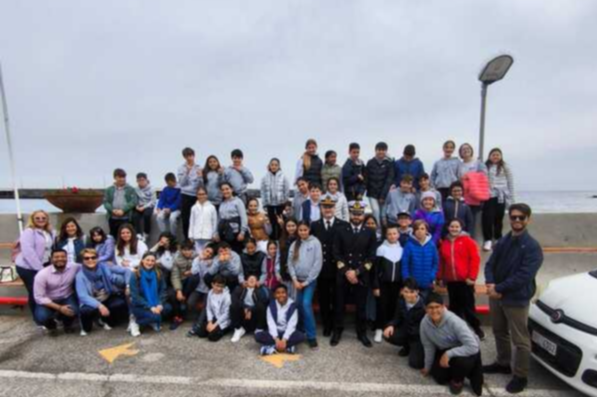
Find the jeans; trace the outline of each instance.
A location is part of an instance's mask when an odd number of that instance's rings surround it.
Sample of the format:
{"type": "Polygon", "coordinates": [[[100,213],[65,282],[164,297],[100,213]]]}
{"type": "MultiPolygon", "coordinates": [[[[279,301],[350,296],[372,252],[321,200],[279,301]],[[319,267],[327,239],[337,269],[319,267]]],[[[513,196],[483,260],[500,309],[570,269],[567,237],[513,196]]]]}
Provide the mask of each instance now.
{"type": "MultiPolygon", "coordinates": [[[[103,317],[104,322],[110,326],[114,326],[128,318],[128,305],[124,297],[116,295],[111,295],[107,300],[102,303],[110,312],[109,317],[103,317]]],[[[92,329],[94,320],[99,319],[101,315],[98,308],[97,308],[84,305],[80,307],[80,320],[82,329],[86,332],[90,332],[92,329]]]]}
{"type": "Polygon", "coordinates": [[[155,208],[151,207],[145,209],[141,212],[134,210],[132,219],[135,230],[138,234],[142,233],[149,237],[151,230],[151,222],[154,209],[155,208]]]}
{"type": "Polygon", "coordinates": [[[148,309],[137,307],[132,307],[132,313],[135,317],[137,325],[148,325],[154,323],[161,324],[162,320],[170,316],[172,310],[172,306],[168,303],[163,303],[163,309],[160,315],[155,314],[148,309]]]}
{"type": "MultiPolygon", "coordinates": [[[[275,346],[275,340],[267,330],[260,330],[255,332],[255,339],[260,345],[265,346],[275,346]]],[[[303,342],[305,338],[303,333],[296,331],[292,333],[287,341],[287,347],[289,348],[297,345],[303,342]]],[[[278,333],[278,338],[282,339],[283,335],[284,334],[278,333]]]]}
{"type": "Polygon", "coordinates": [[[181,214],[182,213],[178,210],[168,213],[163,210],[157,215],[157,221],[160,232],[164,232],[168,231],[175,236],[177,235],[178,224],[178,220],[181,214]]]}
{"type": "Polygon", "coordinates": [[[312,302],[317,282],[315,281],[310,283],[307,287],[297,291],[296,297],[296,301],[300,316],[302,325],[302,328],[305,332],[308,340],[312,340],[316,339],[316,325],[312,302]]]}
{"type": "Polygon", "coordinates": [[[28,293],[28,304],[32,315],[35,322],[35,314],[37,305],[34,298],[34,294],[33,290],[34,286],[34,278],[38,271],[34,270],[26,269],[16,266],[17,273],[23,282],[26,289],[28,293]]]}
{"type": "Polygon", "coordinates": [[[381,226],[381,223],[382,207],[378,199],[370,197],[368,197],[372,213],[378,225],[378,230],[381,226]]]}
{"type": "Polygon", "coordinates": [[[52,301],[59,305],[67,305],[75,312],[73,317],[66,316],[58,312],[43,305],[37,305],[35,312],[35,318],[37,323],[46,327],[47,329],[52,330],[57,328],[56,320],[62,321],[66,327],[70,327],[78,317],[79,313],[79,303],[75,293],[66,298],[52,301]]]}

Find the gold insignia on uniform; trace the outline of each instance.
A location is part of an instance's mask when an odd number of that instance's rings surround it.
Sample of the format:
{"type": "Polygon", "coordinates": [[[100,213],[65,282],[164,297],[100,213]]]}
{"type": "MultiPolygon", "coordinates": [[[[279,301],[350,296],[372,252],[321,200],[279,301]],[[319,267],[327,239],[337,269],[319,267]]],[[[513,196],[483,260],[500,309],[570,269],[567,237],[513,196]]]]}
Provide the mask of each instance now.
{"type": "Polygon", "coordinates": [[[372,267],[372,263],[370,262],[366,262],[368,263],[364,263],[366,264],[364,265],[366,269],[367,270],[369,271],[372,267]]]}
{"type": "Polygon", "coordinates": [[[339,261],[337,264],[337,268],[340,269],[344,268],[345,266],[345,264],[344,263],[339,261]]]}

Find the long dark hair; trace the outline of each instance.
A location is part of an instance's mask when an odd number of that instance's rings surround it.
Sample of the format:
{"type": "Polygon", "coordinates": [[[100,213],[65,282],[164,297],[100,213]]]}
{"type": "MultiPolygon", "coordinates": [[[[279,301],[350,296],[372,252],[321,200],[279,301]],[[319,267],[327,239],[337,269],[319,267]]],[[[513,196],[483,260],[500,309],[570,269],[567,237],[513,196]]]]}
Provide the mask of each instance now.
{"type": "Polygon", "coordinates": [[[503,158],[503,154],[500,148],[493,148],[489,153],[485,164],[488,170],[493,164],[490,158],[493,153],[496,152],[500,153],[501,157],[501,160],[496,164],[497,168],[496,174],[499,175],[504,168],[505,164],[506,164],[503,158]]]}
{"type": "Polygon", "coordinates": [[[138,239],[137,238],[136,232],[134,228],[131,224],[128,223],[121,225],[119,229],[118,228],[116,249],[117,255],[123,255],[126,244],[121,238],[121,233],[125,228],[131,232],[131,239],[129,243],[129,248],[130,254],[134,255],[137,254],[138,239]]]}
{"type": "MultiPolygon", "coordinates": [[[[161,233],[160,234],[158,238],[158,242],[164,237],[168,238],[169,242],[169,245],[167,249],[169,251],[173,254],[177,251],[178,247],[178,244],[176,238],[171,232],[166,231],[161,233]]],[[[166,250],[166,248],[160,246],[157,251],[158,256],[161,256],[166,250]]]]}
{"type": "Polygon", "coordinates": [[[298,235],[298,230],[301,226],[305,226],[310,230],[311,228],[310,223],[305,221],[300,221],[297,226],[297,238],[294,243],[293,261],[294,260],[295,261],[299,259],[299,255],[300,247],[302,243],[302,239],[298,235]]]}
{"type": "Polygon", "coordinates": [[[77,229],[76,236],[77,240],[82,238],[84,234],[80,226],[76,220],[76,219],[72,217],[69,217],[65,219],[61,225],[59,236],[59,241],[67,240],[68,236],[68,235],[66,231],[66,228],[69,223],[74,223],[77,229]]]}
{"type": "Polygon", "coordinates": [[[88,245],[91,247],[95,247],[99,244],[103,243],[107,240],[107,236],[105,232],[101,227],[97,226],[92,228],[89,232],[89,241],[88,245]],[[100,242],[96,243],[93,238],[94,234],[95,236],[96,234],[101,236],[102,238],[100,242]]]}
{"type": "Polygon", "coordinates": [[[210,169],[209,166],[209,162],[211,159],[215,159],[218,163],[218,168],[222,167],[221,166],[219,159],[214,155],[209,155],[206,160],[205,165],[202,172],[203,176],[204,183],[206,184],[208,179],[207,178],[208,173],[211,171],[216,171],[217,173],[217,169],[215,170],[210,169]]]}

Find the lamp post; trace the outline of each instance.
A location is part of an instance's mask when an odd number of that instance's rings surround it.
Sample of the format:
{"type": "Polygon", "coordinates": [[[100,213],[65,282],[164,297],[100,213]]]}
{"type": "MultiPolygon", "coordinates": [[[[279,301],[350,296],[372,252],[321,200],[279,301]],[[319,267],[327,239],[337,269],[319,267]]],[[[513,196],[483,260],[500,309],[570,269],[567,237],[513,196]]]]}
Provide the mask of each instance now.
{"type": "Polygon", "coordinates": [[[487,63],[479,75],[478,79],[482,83],[481,96],[480,136],[479,143],[479,160],[483,161],[484,143],[485,117],[486,109],[487,89],[490,84],[502,80],[508,72],[514,61],[513,57],[509,55],[501,55],[496,57],[487,63]]]}

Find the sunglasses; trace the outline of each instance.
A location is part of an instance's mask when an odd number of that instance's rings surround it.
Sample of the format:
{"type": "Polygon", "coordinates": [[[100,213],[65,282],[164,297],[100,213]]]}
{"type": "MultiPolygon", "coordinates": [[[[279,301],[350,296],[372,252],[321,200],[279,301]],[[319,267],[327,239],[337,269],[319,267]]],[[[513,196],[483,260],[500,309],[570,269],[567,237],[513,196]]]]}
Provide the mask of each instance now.
{"type": "Polygon", "coordinates": [[[525,221],[527,218],[527,216],[523,215],[512,215],[511,217],[510,215],[510,220],[513,221],[525,221]]]}
{"type": "Polygon", "coordinates": [[[82,259],[84,260],[93,260],[97,259],[97,256],[87,256],[82,259]]]}

